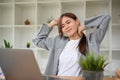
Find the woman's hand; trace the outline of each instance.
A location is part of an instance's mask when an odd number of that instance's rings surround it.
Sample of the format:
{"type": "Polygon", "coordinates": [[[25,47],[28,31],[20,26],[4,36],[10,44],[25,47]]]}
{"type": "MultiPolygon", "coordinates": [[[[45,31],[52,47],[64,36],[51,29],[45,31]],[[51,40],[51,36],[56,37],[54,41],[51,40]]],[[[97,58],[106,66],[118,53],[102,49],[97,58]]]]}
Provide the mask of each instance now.
{"type": "Polygon", "coordinates": [[[53,19],[48,25],[49,27],[53,27],[58,24],[59,19],[53,19]]]}
{"type": "Polygon", "coordinates": [[[120,78],[120,69],[117,69],[115,73],[118,78],[120,78]]]}
{"type": "Polygon", "coordinates": [[[84,25],[80,25],[78,28],[78,35],[79,33],[80,37],[85,29],[84,25]]]}

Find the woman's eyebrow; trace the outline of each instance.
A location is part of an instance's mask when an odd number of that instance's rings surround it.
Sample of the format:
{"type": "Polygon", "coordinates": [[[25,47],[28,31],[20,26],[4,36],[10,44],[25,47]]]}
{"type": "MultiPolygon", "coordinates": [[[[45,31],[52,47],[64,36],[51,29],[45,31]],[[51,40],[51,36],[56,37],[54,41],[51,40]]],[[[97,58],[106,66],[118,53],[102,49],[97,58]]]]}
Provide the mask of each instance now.
{"type": "Polygon", "coordinates": [[[71,20],[69,20],[69,19],[65,21],[66,22],[61,25],[63,25],[71,20]]]}
{"type": "Polygon", "coordinates": [[[69,22],[71,20],[68,19],[68,21],[67,19],[65,23],[69,22]]]}

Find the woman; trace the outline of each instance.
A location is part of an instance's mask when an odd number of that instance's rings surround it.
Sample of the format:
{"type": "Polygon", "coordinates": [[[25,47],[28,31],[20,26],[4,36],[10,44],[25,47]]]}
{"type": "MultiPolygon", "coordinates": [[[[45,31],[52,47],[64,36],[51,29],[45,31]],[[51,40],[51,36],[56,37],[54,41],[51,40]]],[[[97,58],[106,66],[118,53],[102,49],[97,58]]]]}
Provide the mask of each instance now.
{"type": "Polygon", "coordinates": [[[68,76],[78,76],[80,72],[81,68],[78,63],[78,62],[80,58],[81,57],[85,56],[88,51],[92,51],[96,56],[99,52],[100,44],[105,34],[108,27],[108,25],[110,20],[110,16],[106,15],[102,15],[90,18],[85,21],[85,26],[82,26],[79,21],[77,17],[72,13],[65,13],[61,15],[59,19],[55,19],[51,21],[48,25],[44,24],[43,24],[41,29],[39,30],[37,35],[35,39],[33,39],[34,44],[39,47],[49,50],[49,58],[45,73],[47,75],[51,75],[68,76]],[[59,35],[53,38],[49,38],[48,36],[51,31],[55,25],[59,25],[58,26],[59,35]],[[86,35],[84,34],[83,31],[94,27],[96,27],[96,30],[88,36],[84,36],[86,35]]]}

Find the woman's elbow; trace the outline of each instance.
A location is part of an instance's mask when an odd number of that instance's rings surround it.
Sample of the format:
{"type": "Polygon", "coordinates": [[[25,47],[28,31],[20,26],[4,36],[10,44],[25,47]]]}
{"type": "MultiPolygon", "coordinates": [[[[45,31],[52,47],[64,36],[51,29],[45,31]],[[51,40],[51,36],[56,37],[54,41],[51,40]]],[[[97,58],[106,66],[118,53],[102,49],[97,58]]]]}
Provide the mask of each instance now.
{"type": "Polygon", "coordinates": [[[111,20],[111,16],[107,14],[105,15],[106,19],[111,20]]]}

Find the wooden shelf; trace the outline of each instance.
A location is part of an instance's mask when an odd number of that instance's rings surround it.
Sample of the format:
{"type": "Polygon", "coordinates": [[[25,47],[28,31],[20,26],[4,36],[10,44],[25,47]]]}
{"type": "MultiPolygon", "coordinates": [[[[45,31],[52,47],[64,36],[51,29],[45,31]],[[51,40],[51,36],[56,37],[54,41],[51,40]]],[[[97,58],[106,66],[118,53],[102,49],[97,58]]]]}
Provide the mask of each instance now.
{"type": "MultiPolygon", "coordinates": [[[[84,23],[85,19],[90,17],[102,14],[109,14],[112,18],[112,19],[107,32],[100,46],[100,51],[106,58],[107,56],[109,61],[117,59],[118,60],[120,60],[120,58],[117,56],[120,56],[120,47],[119,43],[120,39],[119,33],[120,35],[120,0],[0,0],[0,45],[4,44],[3,43],[3,39],[4,39],[8,40],[12,45],[13,43],[14,48],[22,48],[27,49],[26,46],[26,42],[29,41],[32,43],[31,48],[29,48],[34,50],[36,54],[35,53],[38,62],[43,61],[47,61],[47,55],[41,55],[44,54],[45,50],[44,49],[40,49],[33,44],[32,41],[32,39],[36,36],[38,29],[42,29],[40,25],[44,23],[47,24],[48,24],[48,19],[52,18],[50,17],[57,18],[63,13],[67,12],[71,12],[75,14],[83,25],[84,25],[84,23]],[[25,25],[24,23],[26,19],[30,19],[29,20],[31,24],[29,25],[25,25]],[[44,59],[41,58],[41,56],[44,56],[44,59]]],[[[58,35],[58,31],[57,27],[55,28],[54,28],[49,37],[53,37],[57,35],[58,35]]],[[[42,64],[42,72],[44,72],[46,64],[42,64]]],[[[95,30],[93,29],[94,30],[89,30],[85,32],[87,35],[93,31],[95,30]]]]}

